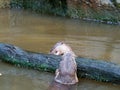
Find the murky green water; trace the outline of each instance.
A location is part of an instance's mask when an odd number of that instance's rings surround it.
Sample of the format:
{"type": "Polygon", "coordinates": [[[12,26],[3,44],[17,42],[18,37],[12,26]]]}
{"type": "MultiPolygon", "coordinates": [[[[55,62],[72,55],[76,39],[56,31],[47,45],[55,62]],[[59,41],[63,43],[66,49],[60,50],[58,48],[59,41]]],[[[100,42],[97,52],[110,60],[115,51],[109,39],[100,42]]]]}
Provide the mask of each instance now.
{"type": "MultiPolygon", "coordinates": [[[[13,11],[7,10],[0,10],[0,42],[8,43],[13,44],[30,51],[40,52],[44,53],[48,53],[50,49],[56,42],[60,41],[64,41],[68,43],[73,49],[75,53],[79,56],[90,58],[107,60],[108,61],[120,64],[120,26],[108,25],[85,22],[77,20],[73,20],[57,17],[39,15],[32,13],[27,12],[20,10],[11,10],[13,11]]],[[[43,72],[39,72],[34,70],[30,70],[16,67],[0,62],[0,72],[4,75],[0,76],[0,90],[44,90],[48,89],[49,84],[51,83],[54,77],[54,74],[43,72]]],[[[75,88],[78,90],[120,90],[120,86],[103,83],[96,82],[94,81],[81,79],[79,83],[75,88]]]]}

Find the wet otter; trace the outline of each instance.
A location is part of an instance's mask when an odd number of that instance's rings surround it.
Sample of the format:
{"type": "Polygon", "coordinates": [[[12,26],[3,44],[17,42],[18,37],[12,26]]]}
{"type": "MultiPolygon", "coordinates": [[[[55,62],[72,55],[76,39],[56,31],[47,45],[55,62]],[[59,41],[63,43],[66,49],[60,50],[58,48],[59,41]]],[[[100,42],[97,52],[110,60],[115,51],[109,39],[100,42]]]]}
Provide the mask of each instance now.
{"type": "Polygon", "coordinates": [[[61,83],[61,84],[65,84],[69,85],[74,84],[78,82],[77,73],[76,75],[77,69],[77,65],[75,59],[76,56],[72,50],[69,45],[68,45],[63,42],[60,42],[56,43],[52,49],[50,51],[51,54],[60,55],[62,55],[62,59],[59,65],[59,67],[56,71],[55,81],[61,83]]]}
{"type": "Polygon", "coordinates": [[[71,47],[63,42],[60,42],[56,43],[50,51],[51,54],[58,55],[63,55],[64,53],[71,52],[74,54],[72,55],[75,55],[71,48],[71,47]]]}

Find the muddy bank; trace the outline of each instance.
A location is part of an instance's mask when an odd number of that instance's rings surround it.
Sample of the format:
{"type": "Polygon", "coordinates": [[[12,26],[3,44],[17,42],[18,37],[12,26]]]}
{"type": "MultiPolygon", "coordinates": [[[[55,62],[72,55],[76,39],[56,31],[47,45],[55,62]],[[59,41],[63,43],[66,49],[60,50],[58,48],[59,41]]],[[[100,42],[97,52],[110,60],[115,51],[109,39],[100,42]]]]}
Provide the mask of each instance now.
{"type": "Polygon", "coordinates": [[[111,0],[86,0],[88,1],[80,0],[67,0],[68,6],[68,12],[69,16],[75,18],[79,18],[85,20],[100,22],[110,24],[120,24],[120,6],[119,2],[118,2],[115,0],[109,1],[111,0]]]}
{"type": "Polygon", "coordinates": [[[25,9],[33,11],[38,13],[45,14],[55,15],[64,16],[72,18],[75,18],[85,20],[98,22],[110,24],[120,24],[120,0],[86,0],[88,1],[80,0],[0,0],[0,8],[12,8],[25,9]]]}
{"type": "Polygon", "coordinates": [[[30,10],[43,14],[49,14],[53,15],[66,16],[71,18],[75,18],[91,21],[100,22],[110,24],[120,24],[120,1],[118,0],[111,0],[113,1],[109,0],[86,0],[88,1],[80,0],[39,0],[41,1],[36,0],[32,0],[26,1],[28,0],[23,1],[17,0],[11,0],[10,4],[11,8],[23,8],[29,10],[30,10]]]}
{"type": "Polygon", "coordinates": [[[0,0],[0,8],[8,8],[10,5],[10,0],[0,0]]]}

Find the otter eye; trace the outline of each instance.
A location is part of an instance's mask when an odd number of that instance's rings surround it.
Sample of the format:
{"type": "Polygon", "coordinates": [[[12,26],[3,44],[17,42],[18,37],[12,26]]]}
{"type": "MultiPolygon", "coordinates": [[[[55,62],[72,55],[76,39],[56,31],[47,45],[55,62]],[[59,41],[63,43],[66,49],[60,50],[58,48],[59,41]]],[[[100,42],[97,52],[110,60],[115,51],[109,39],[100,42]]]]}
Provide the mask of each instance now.
{"type": "Polygon", "coordinates": [[[64,55],[64,53],[61,53],[61,55],[64,55]]]}
{"type": "Polygon", "coordinates": [[[55,51],[56,54],[58,51],[55,51]]]}

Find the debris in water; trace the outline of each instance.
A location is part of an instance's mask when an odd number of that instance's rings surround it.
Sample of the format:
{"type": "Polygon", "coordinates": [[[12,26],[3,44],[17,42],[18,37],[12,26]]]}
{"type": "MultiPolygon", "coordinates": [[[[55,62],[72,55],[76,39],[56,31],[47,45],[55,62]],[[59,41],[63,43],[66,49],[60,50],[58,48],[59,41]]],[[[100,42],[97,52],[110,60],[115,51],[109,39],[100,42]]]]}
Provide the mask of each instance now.
{"type": "Polygon", "coordinates": [[[0,73],[0,76],[2,76],[2,73],[0,73]]]}

